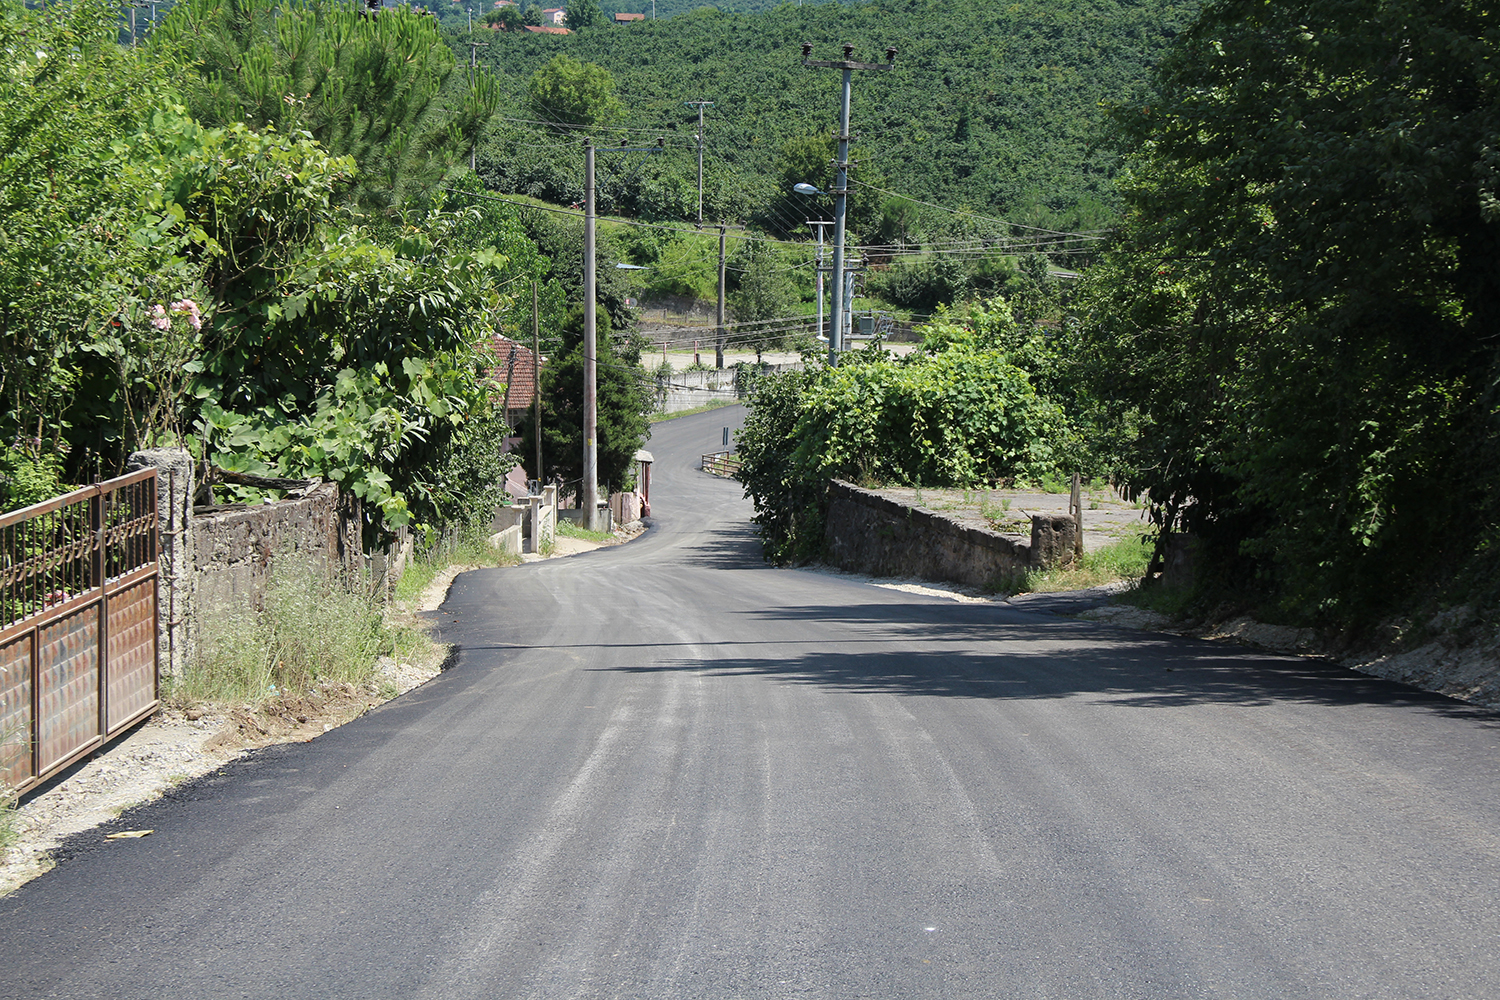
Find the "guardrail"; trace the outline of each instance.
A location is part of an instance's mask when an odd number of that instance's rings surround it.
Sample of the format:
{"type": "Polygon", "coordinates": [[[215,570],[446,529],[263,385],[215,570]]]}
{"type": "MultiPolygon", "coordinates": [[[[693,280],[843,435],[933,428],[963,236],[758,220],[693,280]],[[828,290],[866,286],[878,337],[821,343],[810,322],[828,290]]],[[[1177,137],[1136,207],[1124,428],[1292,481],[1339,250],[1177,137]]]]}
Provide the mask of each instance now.
{"type": "Polygon", "coordinates": [[[703,471],[724,478],[734,478],[741,469],[741,459],[731,451],[722,451],[703,455],[700,467],[703,471]]]}

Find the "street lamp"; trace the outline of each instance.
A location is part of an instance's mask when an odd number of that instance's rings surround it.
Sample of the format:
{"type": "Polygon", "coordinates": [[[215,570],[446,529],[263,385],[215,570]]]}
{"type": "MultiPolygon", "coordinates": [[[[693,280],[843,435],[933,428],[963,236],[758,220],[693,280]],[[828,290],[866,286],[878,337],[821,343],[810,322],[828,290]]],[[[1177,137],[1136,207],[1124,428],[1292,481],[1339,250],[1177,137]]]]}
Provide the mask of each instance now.
{"type": "MultiPolygon", "coordinates": [[[[830,344],[830,364],[836,364],[836,348],[830,332],[824,328],[823,228],[832,222],[808,220],[808,226],[816,227],[818,243],[816,274],[818,339],[826,341],[830,344]]],[[[816,196],[826,194],[811,183],[799,182],[792,187],[796,193],[809,196],[816,196]]]]}

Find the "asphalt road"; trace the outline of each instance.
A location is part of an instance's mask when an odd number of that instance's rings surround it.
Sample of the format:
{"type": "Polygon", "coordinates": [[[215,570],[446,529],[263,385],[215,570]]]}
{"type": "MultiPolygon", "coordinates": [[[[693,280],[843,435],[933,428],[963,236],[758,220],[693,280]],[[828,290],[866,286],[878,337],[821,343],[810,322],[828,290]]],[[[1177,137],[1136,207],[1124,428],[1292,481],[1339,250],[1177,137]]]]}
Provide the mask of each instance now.
{"type": "Polygon", "coordinates": [[[461,577],[439,617],[443,635],[463,648],[455,666],[434,682],[311,743],[267,750],[121,819],[157,832],[136,842],[81,837],[60,867],[0,902],[0,994],[6,997],[695,998],[1489,998],[1500,995],[1500,821],[1496,716],[1331,666],[1028,612],[905,594],[834,575],[762,565],[738,487],[694,471],[697,454],[718,447],[724,411],[657,426],[653,530],[622,548],[461,577]]]}

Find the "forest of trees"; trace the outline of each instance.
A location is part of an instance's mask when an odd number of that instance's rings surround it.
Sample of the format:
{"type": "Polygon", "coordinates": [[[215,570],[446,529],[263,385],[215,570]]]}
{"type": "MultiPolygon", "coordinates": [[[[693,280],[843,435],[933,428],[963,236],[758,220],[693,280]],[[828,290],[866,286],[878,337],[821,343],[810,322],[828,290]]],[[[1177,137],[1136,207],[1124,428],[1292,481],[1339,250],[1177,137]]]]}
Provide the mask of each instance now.
{"type": "MultiPolygon", "coordinates": [[[[642,145],[663,136],[668,152],[640,168],[631,209],[678,217],[696,201],[696,112],[682,102],[712,100],[705,119],[705,218],[799,229],[810,207],[782,187],[789,146],[832,137],[837,125],[838,73],[802,67],[800,43],[813,42],[815,57],[834,58],[845,41],[854,44],[857,58],[880,62],[888,45],[900,50],[895,73],[858,75],[853,94],[856,200],[876,217],[891,192],[1023,223],[1061,230],[1097,229],[1117,219],[1120,204],[1114,183],[1120,151],[1109,139],[1101,103],[1129,100],[1142,92],[1151,65],[1197,10],[1194,0],[1131,4],[1110,0],[1030,0],[1010,5],[971,0],[883,0],[849,4],[781,4],[756,15],[711,9],[564,36],[484,31],[477,59],[494,71],[511,109],[483,149],[493,164],[492,186],[560,200],[580,187],[582,135],[556,130],[560,123],[528,103],[528,87],[535,72],[559,55],[604,68],[617,86],[620,108],[589,126],[596,143],[642,145]]],[[[832,173],[824,155],[822,172],[801,179],[826,188],[832,173]]],[[[450,35],[456,50],[467,56],[468,33],[450,35]]]]}

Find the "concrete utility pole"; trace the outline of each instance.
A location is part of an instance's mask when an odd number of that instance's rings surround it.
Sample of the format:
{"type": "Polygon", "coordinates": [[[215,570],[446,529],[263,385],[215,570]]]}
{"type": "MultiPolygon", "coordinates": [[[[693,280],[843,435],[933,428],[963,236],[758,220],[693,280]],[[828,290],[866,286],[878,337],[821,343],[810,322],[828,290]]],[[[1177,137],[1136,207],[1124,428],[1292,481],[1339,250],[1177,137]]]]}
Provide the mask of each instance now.
{"type": "MultiPolygon", "coordinates": [[[[478,47],[489,47],[489,43],[480,43],[473,41],[471,36],[471,40],[466,43],[471,49],[471,74],[476,68],[477,64],[476,55],[478,47]]],[[[477,148],[471,145],[471,172],[474,172],[476,168],[476,160],[477,148]]],[[[472,10],[470,10],[470,33],[472,37],[472,10]]]]}
{"type": "Polygon", "coordinates": [[[583,476],[580,493],[580,505],[583,511],[584,526],[591,531],[598,531],[597,430],[596,362],[597,357],[596,250],[595,233],[596,219],[595,150],[591,140],[585,140],[584,323],[584,437],[583,476]]]}
{"type": "Polygon", "coordinates": [[[136,10],[142,8],[153,5],[143,0],[134,0],[128,4],[130,11],[130,21],[131,47],[134,48],[137,44],[136,10]]]}
{"type": "Polygon", "coordinates": [[[812,227],[816,227],[818,245],[815,272],[816,276],[817,310],[817,329],[825,338],[829,336],[828,332],[825,328],[824,313],[824,227],[835,224],[831,221],[823,221],[807,220],[806,224],[812,227]]]}
{"type": "Polygon", "coordinates": [[[532,281],[531,285],[533,312],[533,360],[534,428],[536,463],[536,476],[539,492],[544,478],[543,465],[541,418],[542,411],[541,399],[539,335],[538,282],[532,281]]]}
{"type": "Polygon", "coordinates": [[[716,369],[724,369],[724,355],[726,344],[726,241],[727,225],[721,224],[719,228],[718,267],[718,290],[716,319],[717,331],[716,354],[716,369]]]}
{"type": "Polygon", "coordinates": [[[843,47],[844,59],[840,61],[810,60],[812,44],[802,43],[803,65],[810,68],[837,68],[843,70],[835,183],[831,191],[836,197],[835,211],[834,275],[829,343],[829,365],[837,365],[843,337],[845,299],[843,281],[845,253],[850,132],[849,134],[852,72],[856,70],[887,71],[893,69],[897,48],[889,47],[886,51],[886,64],[875,64],[852,61],[853,45],[846,42],[843,47]]]}
{"type": "Polygon", "coordinates": [[[698,131],[697,136],[698,150],[698,178],[697,225],[700,229],[703,224],[703,165],[704,143],[704,108],[714,106],[714,102],[706,101],[684,101],[684,105],[698,108],[698,131]]]}

